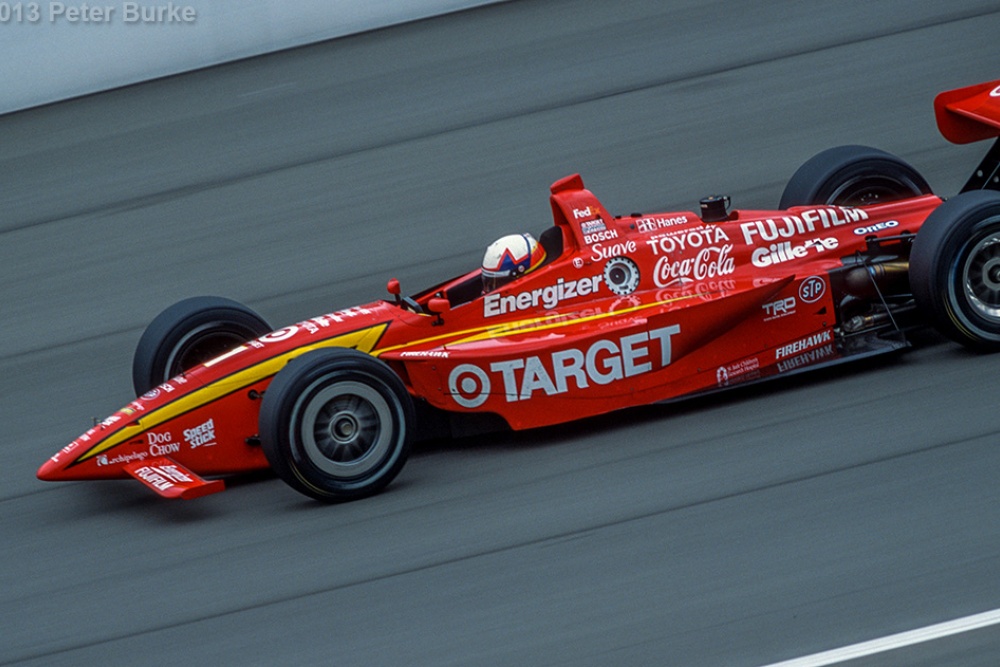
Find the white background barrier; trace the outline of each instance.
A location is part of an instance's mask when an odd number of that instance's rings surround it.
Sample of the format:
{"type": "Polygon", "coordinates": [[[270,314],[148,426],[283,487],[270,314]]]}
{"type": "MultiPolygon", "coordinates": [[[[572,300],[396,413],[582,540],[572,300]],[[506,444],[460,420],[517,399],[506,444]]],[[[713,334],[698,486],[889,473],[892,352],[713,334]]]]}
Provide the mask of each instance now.
{"type": "Polygon", "coordinates": [[[106,0],[36,0],[20,1],[0,0],[0,114],[259,54],[500,1],[496,0],[181,0],[177,2],[106,0]]]}

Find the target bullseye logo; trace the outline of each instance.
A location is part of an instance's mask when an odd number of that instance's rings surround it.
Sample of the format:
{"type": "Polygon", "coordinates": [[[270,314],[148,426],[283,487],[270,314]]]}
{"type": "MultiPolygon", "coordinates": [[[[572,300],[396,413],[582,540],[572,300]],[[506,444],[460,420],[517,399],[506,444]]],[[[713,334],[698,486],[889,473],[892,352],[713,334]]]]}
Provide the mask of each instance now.
{"type": "Polygon", "coordinates": [[[490,380],[486,372],[477,366],[470,364],[460,364],[453,369],[449,376],[449,391],[456,403],[462,407],[475,408],[483,404],[489,396],[491,387],[490,380]]]}
{"type": "Polygon", "coordinates": [[[290,338],[297,333],[298,328],[295,324],[287,327],[277,330],[260,337],[259,340],[266,343],[274,343],[283,341],[290,338]]]}

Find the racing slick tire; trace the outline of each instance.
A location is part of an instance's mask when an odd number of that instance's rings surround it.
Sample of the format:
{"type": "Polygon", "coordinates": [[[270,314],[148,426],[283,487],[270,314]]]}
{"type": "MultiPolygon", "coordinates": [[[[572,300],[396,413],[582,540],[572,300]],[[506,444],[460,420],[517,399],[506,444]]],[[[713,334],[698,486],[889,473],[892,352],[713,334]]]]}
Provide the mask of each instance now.
{"type": "Polygon", "coordinates": [[[182,300],[167,308],[151,321],[141,337],[134,354],[132,371],[134,390],[140,396],[182,372],[220,355],[242,343],[273,331],[271,326],[257,313],[238,302],[223,297],[201,296],[182,300]]]}
{"type": "Polygon", "coordinates": [[[923,177],[910,165],[899,157],[875,148],[855,145],[846,145],[822,151],[804,163],[795,173],[786,186],[779,204],[780,210],[794,206],[825,205],[858,206],[882,203],[931,193],[931,188],[923,177]]]}
{"type": "Polygon", "coordinates": [[[340,502],[358,499],[379,492],[397,476],[409,456],[414,420],[414,405],[401,380],[384,362],[352,349],[331,349],[308,352],[292,360],[276,375],[264,394],[259,419],[259,435],[265,456],[278,476],[297,491],[324,502],[340,502]]]}
{"type": "Polygon", "coordinates": [[[980,190],[963,193],[945,202],[932,212],[916,235],[910,256],[909,273],[910,286],[917,306],[943,334],[971,348],[983,351],[1000,351],[1000,192],[980,190]]]}

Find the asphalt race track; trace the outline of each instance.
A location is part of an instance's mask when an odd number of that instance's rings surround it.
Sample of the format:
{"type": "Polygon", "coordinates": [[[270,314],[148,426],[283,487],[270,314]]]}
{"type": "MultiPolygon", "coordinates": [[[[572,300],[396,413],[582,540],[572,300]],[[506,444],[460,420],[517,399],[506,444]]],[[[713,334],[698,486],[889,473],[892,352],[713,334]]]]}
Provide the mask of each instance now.
{"type": "MultiPolygon", "coordinates": [[[[1000,418],[996,401],[1000,356],[977,356],[932,334],[898,357],[682,404],[638,409],[565,427],[423,444],[386,494],[348,505],[322,507],[266,475],[197,501],[164,501],[134,482],[48,484],[33,477],[45,458],[130,399],[131,354],[145,324],[169,303],[194,294],[220,294],[247,302],[277,326],[380,297],[392,275],[410,292],[476,265],[485,246],[500,234],[549,226],[548,184],[576,170],[612,211],[693,210],[702,195],[725,193],[741,208],[774,208],[789,175],[814,152],[841,143],[871,144],[904,156],[944,195],[957,193],[988,145],[951,146],[935,130],[931,104],[938,91],[1000,77],[1000,11],[995,2],[572,2],[514,2],[323,44],[0,118],[0,419],[4,432],[0,496],[0,665],[650,665],[758,667],[1000,608],[1000,418]]],[[[1000,660],[1000,628],[994,626],[846,663],[856,665],[995,666],[1000,660]]]]}

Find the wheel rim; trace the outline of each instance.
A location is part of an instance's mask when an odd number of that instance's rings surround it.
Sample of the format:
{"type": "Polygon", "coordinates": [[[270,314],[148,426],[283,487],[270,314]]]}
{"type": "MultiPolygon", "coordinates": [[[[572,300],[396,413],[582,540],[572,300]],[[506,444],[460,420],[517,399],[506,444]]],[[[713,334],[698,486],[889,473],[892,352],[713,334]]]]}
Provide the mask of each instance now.
{"type": "Polygon", "coordinates": [[[828,200],[830,204],[849,206],[862,206],[893,201],[906,197],[910,197],[920,193],[920,189],[915,184],[887,176],[878,176],[866,175],[850,179],[844,183],[833,192],[828,200]]]}
{"type": "Polygon", "coordinates": [[[299,438],[304,453],[311,463],[326,474],[343,479],[362,477],[379,467],[388,453],[392,451],[395,434],[392,418],[393,412],[389,403],[383,395],[368,385],[354,381],[341,381],[303,394],[307,397],[298,408],[301,412],[301,419],[292,421],[299,425],[299,438]]]}
{"type": "Polygon", "coordinates": [[[215,358],[231,350],[254,336],[253,332],[239,331],[232,328],[220,328],[220,323],[211,323],[197,327],[183,337],[173,349],[165,365],[165,381],[200,364],[215,358]]]}
{"type": "Polygon", "coordinates": [[[966,259],[961,277],[965,296],[972,309],[980,316],[996,322],[1000,322],[1000,232],[996,232],[981,239],[973,246],[966,259]]]}

